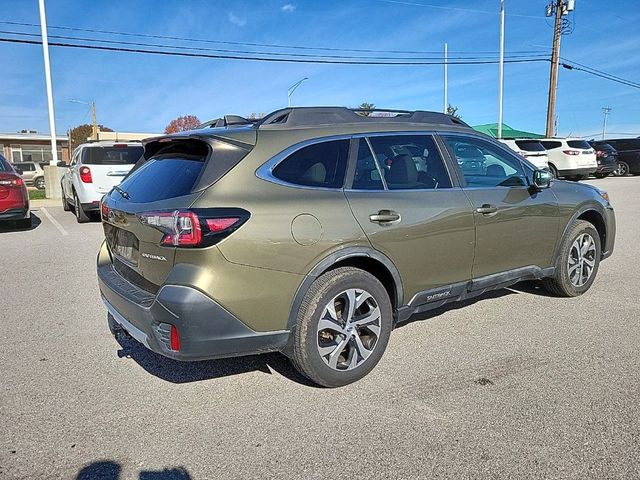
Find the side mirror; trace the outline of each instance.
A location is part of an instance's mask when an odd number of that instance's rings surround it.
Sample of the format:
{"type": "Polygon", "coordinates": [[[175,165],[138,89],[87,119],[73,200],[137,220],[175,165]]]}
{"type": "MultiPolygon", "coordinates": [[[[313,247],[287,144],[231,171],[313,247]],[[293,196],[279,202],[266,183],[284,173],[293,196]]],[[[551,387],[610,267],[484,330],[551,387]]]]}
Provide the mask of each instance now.
{"type": "Polygon", "coordinates": [[[539,190],[549,188],[551,184],[553,176],[550,171],[546,170],[535,170],[533,174],[533,186],[539,190]]]}

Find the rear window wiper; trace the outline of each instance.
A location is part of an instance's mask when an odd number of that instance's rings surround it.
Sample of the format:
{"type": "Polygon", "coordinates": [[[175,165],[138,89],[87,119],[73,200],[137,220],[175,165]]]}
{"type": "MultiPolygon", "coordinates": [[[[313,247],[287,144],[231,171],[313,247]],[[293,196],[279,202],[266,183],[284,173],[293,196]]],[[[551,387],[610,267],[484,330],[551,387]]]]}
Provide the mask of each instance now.
{"type": "Polygon", "coordinates": [[[130,199],[130,194],[118,186],[114,186],[113,188],[124,198],[128,200],[130,199]]]}

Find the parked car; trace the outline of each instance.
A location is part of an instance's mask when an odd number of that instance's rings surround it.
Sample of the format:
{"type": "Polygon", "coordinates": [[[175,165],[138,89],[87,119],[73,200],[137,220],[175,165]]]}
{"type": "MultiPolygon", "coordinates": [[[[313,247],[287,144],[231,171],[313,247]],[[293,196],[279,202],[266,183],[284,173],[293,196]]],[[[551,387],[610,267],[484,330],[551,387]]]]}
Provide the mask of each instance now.
{"type": "Polygon", "coordinates": [[[13,220],[19,228],[27,228],[31,227],[32,222],[29,204],[29,195],[24,181],[7,160],[0,154],[0,224],[5,223],[13,220]]]}
{"type": "Polygon", "coordinates": [[[551,138],[539,140],[547,150],[549,167],[556,178],[565,178],[569,180],[578,181],[587,178],[597,171],[597,163],[595,153],[592,147],[585,140],[572,138],[551,138]]]}
{"type": "Polygon", "coordinates": [[[279,109],[255,124],[183,132],[144,141],[145,159],[100,203],[105,239],[97,257],[97,274],[110,328],[117,337],[126,332],[146,347],[170,358],[187,361],[279,351],[288,356],[299,371],[320,385],[334,387],[354,382],[372,370],[382,356],[394,326],[416,314],[527,279],[539,279],[555,295],[573,297],[588,291],[594,280],[601,260],[611,256],[615,235],[615,216],[607,194],[593,186],[553,180],[550,172],[538,169],[504,145],[476,131],[452,116],[431,112],[405,112],[393,117],[365,117],[348,108],[311,107],[279,109]],[[484,158],[484,168],[463,169],[467,158],[484,158]]]}
{"type": "Polygon", "coordinates": [[[71,162],[61,180],[62,196],[62,203],[65,211],[74,210],[78,223],[83,223],[89,221],[91,212],[98,212],[100,199],[124,178],[143,154],[143,146],[138,142],[121,142],[101,141],[82,144],[75,149],[71,162]]]}
{"type": "Polygon", "coordinates": [[[44,190],[45,186],[44,171],[42,165],[36,162],[20,162],[12,164],[17,172],[18,171],[27,186],[34,186],[40,190],[44,190]]]}
{"type": "Polygon", "coordinates": [[[547,169],[549,168],[547,151],[540,141],[535,139],[500,139],[501,142],[505,144],[514,151],[524,157],[538,169],[547,169]]]}
{"type": "Polygon", "coordinates": [[[640,138],[628,138],[626,139],[607,139],[606,142],[614,148],[615,148],[618,154],[618,162],[619,168],[615,173],[616,175],[623,176],[627,175],[627,174],[640,175],[640,138]]]}
{"type": "Polygon", "coordinates": [[[589,143],[595,151],[598,167],[594,175],[597,178],[604,178],[619,170],[618,159],[618,153],[612,146],[605,141],[599,141],[592,140],[589,143]]]}

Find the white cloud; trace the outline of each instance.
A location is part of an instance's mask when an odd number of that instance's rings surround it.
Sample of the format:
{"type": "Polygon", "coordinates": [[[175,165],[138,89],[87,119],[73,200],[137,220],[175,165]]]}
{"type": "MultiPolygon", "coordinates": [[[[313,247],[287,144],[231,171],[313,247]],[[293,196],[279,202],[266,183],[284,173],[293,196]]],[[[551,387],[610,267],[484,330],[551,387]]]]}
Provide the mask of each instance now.
{"type": "Polygon", "coordinates": [[[296,5],[289,3],[286,4],[281,7],[282,12],[291,13],[295,11],[297,7],[296,5]]]}
{"type": "Polygon", "coordinates": [[[239,17],[232,12],[228,12],[228,19],[231,23],[240,27],[244,27],[247,23],[246,19],[239,17]]]}

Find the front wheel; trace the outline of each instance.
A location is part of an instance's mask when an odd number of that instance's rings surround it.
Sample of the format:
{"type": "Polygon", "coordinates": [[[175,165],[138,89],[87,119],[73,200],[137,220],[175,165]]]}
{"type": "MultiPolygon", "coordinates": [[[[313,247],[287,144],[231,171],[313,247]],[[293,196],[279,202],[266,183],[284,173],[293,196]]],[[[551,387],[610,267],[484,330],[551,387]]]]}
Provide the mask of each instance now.
{"type": "Polygon", "coordinates": [[[626,176],[629,172],[629,167],[627,163],[625,162],[619,162],[618,165],[617,169],[614,171],[614,175],[617,176],[626,176]]]}
{"type": "Polygon", "coordinates": [[[556,262],[556,268],[554,276],[543,280],[543,284],[549,292],[559,296],[568,297],[575,297],[581,295],[590,288],[597,274],[601,255],[601,244],[599,235],[593,224],[578,219],[571,227],[562,242],[559,255],[556,262]]]}
{"type": "Polygon", "coordinates": [[[34,186],[39,190],[45,190],[45,181],[43,177],[38,177],[34,182],[34,186]]]}
{"type": "Polygon", "coordinates": [[[387,291],[377,278],[365,271],[350,267],[341,267],[323,274],[311,285],[300,307],[293,333],[291,359],[298,371],[317,384],[327,387],[339,387],[357,381],[369,373],[380,360],[388,344],[393,324],[392,306],[387,291]]]}

